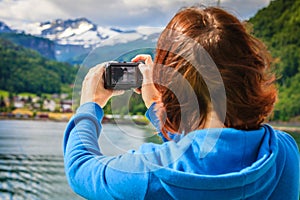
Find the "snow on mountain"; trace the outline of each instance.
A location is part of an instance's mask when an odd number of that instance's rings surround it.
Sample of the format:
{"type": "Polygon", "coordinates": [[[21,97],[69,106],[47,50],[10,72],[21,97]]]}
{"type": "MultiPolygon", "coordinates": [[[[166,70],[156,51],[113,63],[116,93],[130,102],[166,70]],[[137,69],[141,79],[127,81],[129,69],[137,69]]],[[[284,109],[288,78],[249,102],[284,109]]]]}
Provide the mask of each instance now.
{"type": "Polygon", "coordinates": [[[28,34],[47,38],[55,42],[60,45],[77,45],[82,46],[86,48],[93,48],[105,45],[113,45],[117,43],[125,43],[142,38],[147,40],[147,36],[154,33],[158,33],[163,29],[159,28],[155,28],[139,27],[136,29],[124,30],[120,28],[113,27],[102,27],[95,24],[85,18],[73,19],[65,20],[57,19],[57,20],[39,23],[23,24],[17,28],[23,31],[28,34]]]}
{"type": "MultiPolygon", "coordinates": [[[[54,47],[55,59],[58,61],[68,62],[77,64],[81,62],[87,54],[98,48],[103,49],[110,49],[109,52],[117,52],[122,53],[133,49],[154,47],[156,43],[159,34],[163,29],[159,27],[143,27],[143,26],[130,29],[126,29],[117,27],[103,27],[97,25],[85,18],[80,18],[76,19],[71,19],[65,20],[59,19],[50,21],[34,23],[30,23],[22,21],[18,21],[10,22],[10,29],[17,33],[27,34],[48,39],[54,42],[54,47]]],[[[8,30],[5,26],[0,23],[0,33],[1,31],[1,26],[3,30],[8,30]]]]}

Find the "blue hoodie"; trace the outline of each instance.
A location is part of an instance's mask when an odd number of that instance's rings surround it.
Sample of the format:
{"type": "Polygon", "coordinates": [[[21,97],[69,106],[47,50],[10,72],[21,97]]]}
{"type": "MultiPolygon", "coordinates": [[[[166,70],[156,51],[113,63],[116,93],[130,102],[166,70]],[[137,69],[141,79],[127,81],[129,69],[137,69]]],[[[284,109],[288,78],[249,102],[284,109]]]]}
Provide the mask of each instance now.
{"type": "MultiPolygon", "coordinates": [[[[94,103],[86,103],[79,108],[68,124],[65,133],[63,145],[65,170],[69,184],[74,191],[83,197],[89,199],[202,199],[209,200],[258,199],[299,200],[299,153],[296,143],[288,134],[274,129],[268,125],[262,125],[259,130],[245,131],[231,128],[217,129],[206,129],[194,131],[184,136],[179,134],[175,135],[172,141],[167,141],[162,144],[145,143],[136,151],[132,150],[122,155],[114,156],[106,156],[102,154],[98,143],[98,139],[102,128],[101,123],[103,116],[103,109],[94,103]]],[[[152,105],[147,112],[146,115],[157,128],[159,124],[157,119],[152,105]]]]}

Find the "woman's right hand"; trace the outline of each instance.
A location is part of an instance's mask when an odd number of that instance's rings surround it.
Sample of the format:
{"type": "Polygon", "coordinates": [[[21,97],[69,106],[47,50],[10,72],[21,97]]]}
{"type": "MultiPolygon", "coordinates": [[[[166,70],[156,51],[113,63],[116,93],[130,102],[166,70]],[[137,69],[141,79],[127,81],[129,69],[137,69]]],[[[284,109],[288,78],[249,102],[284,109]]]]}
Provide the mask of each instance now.
{"type": "Polygon", "coordinates": [[[148,108],[158,99],[160,95],[158,91],[155,87],[153,81],[153,62],[151,56],[146,54],[139,54],[141,55],[137,55],[134,59],[133,57],[132,62],[137,62],[142,61],[146,64],[141,64],[140,63],[139,68],[143,76],[143,82],[141,90],[142,96],[144,102],[146,107],[148,108]]]}

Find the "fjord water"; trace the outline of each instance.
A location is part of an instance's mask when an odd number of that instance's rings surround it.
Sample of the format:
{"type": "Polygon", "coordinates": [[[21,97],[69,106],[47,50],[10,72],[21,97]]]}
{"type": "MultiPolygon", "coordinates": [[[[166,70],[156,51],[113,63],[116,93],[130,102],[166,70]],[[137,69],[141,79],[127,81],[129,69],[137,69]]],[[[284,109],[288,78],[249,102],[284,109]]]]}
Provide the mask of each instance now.
{"type": "MultiPolygon", "coordinates": [[[[63,133],[67,124],[63,122],[37,121],[0,120],[0,200],[22,200],[24,199],[37,200],[43,199],[48,200],[80,200],[81,198],[72,192],[67,183],[64,171],[62,148],[63,133]]],[[[100,143],[101,151],[107,155],[116,155],[124,152],[130,149],[137,149],[146,140],[148,141],[149,137],[152,136],[153,130],[132,124],[123,124],[119,125],[109,124],[104,124],[100,139],[100,143]]],[[[300,146],[300,132],[292,134],[300,146]]]]}
{"type": "MultiPolygon", "coordinates": [[[[6,199],[10,200],[25,199],[70,200],[82,199],[71,191],[68,185],[64,172],[62,147],[63,133],[66,126],[65,122],[38,121],[0,120],[0,199],[6,199]]],[[[116,155],[131,149],[137,149],[144,141],[149,134],[149,129],[142,128],[138,126],[124,125],[104,124],[100,139],[101,151],[108,155],[116,155]]]]}

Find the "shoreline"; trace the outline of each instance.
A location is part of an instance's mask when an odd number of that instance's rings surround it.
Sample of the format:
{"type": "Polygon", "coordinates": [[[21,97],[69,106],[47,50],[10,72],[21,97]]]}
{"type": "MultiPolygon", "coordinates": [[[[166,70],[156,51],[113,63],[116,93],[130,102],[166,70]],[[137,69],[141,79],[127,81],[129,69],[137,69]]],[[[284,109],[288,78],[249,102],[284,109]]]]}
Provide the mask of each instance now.
{"type": "MultiPolygon", "coordinates": [[[[69,121],[71,117],[62,118],[53,118],[49,117],[45,118],[24,117],[7,117],[0,116],[0,121],[4,120],[13,121],[13,120],[20,121],[40,121],[59,122],[67,122],[69,121]]],[[[149,124],[149,121],[148,121],[141,119],[118,119],[108,118],[104,116],[104,117],[102,121],[103,124],[130,124],[134,123],[138,125],[145,125],[145,126],[149,124]]]]}
{"type": "Polygon", "coordinates": [[[271,123],[267,123],[269,124],[274,127],[274,128],[282,131],[291,132],[296,132],[300,133],[300,122],[269,122],[271,123]]]}
{"type": "MultiPolygon", "coordinates": [[[[42,121],[63,122],[68,122],[73,114],[75,113],[59,113],[60,117],[54,118],[50,117],[44,118],[37,117],[35,118],[31,117],[27,117],[7,116],[0,116],[0,120],[16,120],[23,121],[21,120],[28,121],[42,121]]],[[[269,124],[276,129],[283,131],[292,132],[296,132],[300,133],[300,122],[271,122],[267,124],[269,124]]],[[[108,118],[104,116],[102,123],[107,124],[130,124],[134,123],[138,125],[147,125],[150,123],[149,122],[145,120],[131,119],[118,119],[108,118]]]]}
{"type": "Polygon", "coordinates": [[[300,133],[300,127],[296,127],[282,126],[273,126],[274,128],[282,131],[289,132],[300,133]]]}

